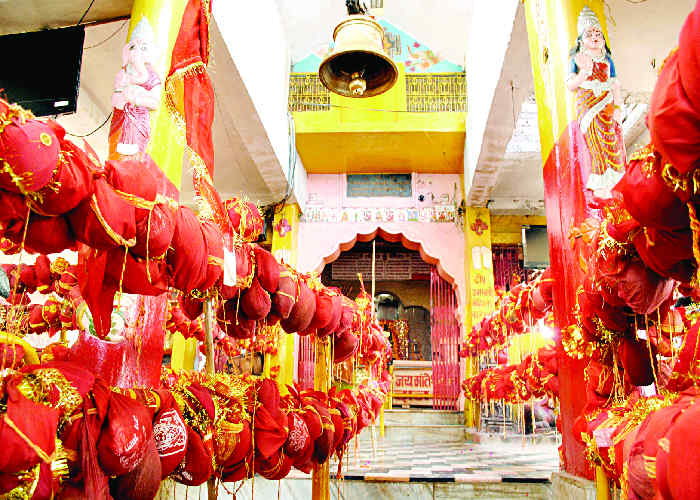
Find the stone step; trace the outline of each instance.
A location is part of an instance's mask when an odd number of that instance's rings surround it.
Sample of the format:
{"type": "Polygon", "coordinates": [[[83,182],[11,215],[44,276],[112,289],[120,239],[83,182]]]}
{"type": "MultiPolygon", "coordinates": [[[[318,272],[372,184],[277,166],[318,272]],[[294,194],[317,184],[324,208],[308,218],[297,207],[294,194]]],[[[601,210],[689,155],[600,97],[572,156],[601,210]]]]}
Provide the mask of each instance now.
{"type": "Polygon", "coordinates": [[[490,445],[494,445],[520,443],[524,443],[528,445],[541,444],[549,444],[557,446],[561,443],[561,435],[557,432],[553,431],[545,432],[538,432],[534,434],[528,434],[524,435],[521,433],[510,431],[505,433],[501,432],[476,432],[472,430],[465,430],[465,439],[470,442],[490,445]]]}
{"type": "MultiPolygon", "coordinates": [[[[394,443],[418,443],[456,441],[463,441],[465,437],[465,428],[463,424],[463,412],[457,411],[415,410],[394,409],[386,410],[384,415],[385,435],[383,440],[394,443]]],[[[371,429],[365,429],[358,439],[363,443],[371,443],[371,429]]],[[[375,427],[375,437],[379,440],[379,418],[375,427]]]]}
{"type": "MultiPolygon", "coordinates": [[[[385,426],[385,433],[383,438],[380,438],[379,424],[375,429],[375,439],[391,443],[424,443],[447,442],[457,442],[465,440],[465,428],[461,425],[430,425],[408,426],[385,426]]],[[[359,437],[359,442],[363,445],[371,445],[372,435],[371,427],[363,430],[359,437]]]]}
{"type": "MultiPolygon", "coordinates": [[[[345,479],[339,483],[334,480],[330,482],[330,500],[371,499],[391,500],[398,499],[425,500],[450,500],[454,499],[467,500],[553,500],[551,482],[536,482],[526,481],[520,482],[477,479],[470,481],[437,482],[428,480],[408,482],[405,478],[392,478],[390,474],[385,474],[363,481],[345,479]]],[[[257,476],[254,481],[249,480],[239,484],[220,484],[218,494],[218,499],[231,499],[246,500],[283,498],[289,500],[307,500],[312,498],[312,479],[284,479],[280,481],[269,481],[257,476]],[[230,492],[235,491],[235,496],[230,492]]],[[[187,487],[167,481],[162,483],[158,498],[162,500],[205,500],[209,498],[206,484],[199,487],[187,487]]],[[[584,496],[573,496],[566,495],[557,498],[584,498],[584,496]]],[[[565,494],[572,490],[561,489],[565,494]]]]}
{"type": "Polygon", "coordinates": [[[464,419],[464,413],[460,411],[434,410],[416,410],[393,409],[384,411],[384,420],[386,426],[407,425],[463,425],[464,419]]]}

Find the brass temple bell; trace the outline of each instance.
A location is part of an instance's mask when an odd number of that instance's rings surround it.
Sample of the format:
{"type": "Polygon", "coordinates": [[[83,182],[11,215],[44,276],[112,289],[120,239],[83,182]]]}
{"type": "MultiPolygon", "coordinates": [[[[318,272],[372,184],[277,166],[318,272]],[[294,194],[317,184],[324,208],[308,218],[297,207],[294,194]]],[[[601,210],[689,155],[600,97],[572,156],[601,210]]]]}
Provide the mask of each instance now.
{"type": "Polygon", "coordinates": [[[343,96],[356,98],[376,96],[390,90],[397,80],[398,72],[396,64],[384,51],[383,45],[384,35],[383,28],[369,16],[361,15],[351,15],[336,26],[333,35],[335,46],[333,50],[323,61],[319,68],[319,77],[324,86],[332,92],[343,96]]]}

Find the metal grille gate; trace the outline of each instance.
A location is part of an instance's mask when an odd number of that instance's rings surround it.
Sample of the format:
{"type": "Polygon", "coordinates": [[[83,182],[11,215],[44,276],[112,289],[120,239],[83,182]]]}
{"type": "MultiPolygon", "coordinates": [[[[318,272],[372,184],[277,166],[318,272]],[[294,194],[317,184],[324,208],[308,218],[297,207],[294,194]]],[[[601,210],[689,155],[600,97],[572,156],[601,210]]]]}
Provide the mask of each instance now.
{"type": "Polygon", "coordinates": [[[456,315],[457,304],[453,287],[439,275],[436,268],[432,265],[431,270],[430,290],[431,312],[431,329],[433,380],[433,407],[437,410],[456,410],[460,390],[459,351],[459,341],[460,327],[456,315]]]}
{"type": "Polygon", "coordinates": [[[298,383],[302,389],[314,389],[315,347],[312,340],[312,336],[301,336],[299,339],[298,363],[297,364],[298,383]]]}

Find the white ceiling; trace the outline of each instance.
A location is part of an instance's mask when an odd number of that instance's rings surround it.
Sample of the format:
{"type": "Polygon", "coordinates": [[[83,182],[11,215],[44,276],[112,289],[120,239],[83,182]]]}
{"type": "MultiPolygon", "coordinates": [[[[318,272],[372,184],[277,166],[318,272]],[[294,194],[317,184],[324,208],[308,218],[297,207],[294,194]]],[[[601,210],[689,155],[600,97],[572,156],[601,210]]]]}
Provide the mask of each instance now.
{"type": "Polygon", "coordinates": [[[7,34],[70,26],[77,24],[85,12],[89,9],[82,22],[86,24],[98,22],[105,22],[129,17],[134,0],[94,0],[91,7],[91,0],[0,0],[0,34],[7,34]]]}

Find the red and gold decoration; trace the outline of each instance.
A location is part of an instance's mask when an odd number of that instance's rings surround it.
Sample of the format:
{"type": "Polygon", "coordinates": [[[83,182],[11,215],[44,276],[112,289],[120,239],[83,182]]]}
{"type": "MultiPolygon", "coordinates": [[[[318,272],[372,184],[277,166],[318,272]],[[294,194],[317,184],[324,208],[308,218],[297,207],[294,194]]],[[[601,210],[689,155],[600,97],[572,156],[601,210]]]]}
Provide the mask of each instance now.
{"type": "Polygon", "coordinates": [[[512,404],[525,402],[546,397],[552,400],[557,400],[559,392],[558,367],[557,353],[555,348],[548,346],[540,349],[534,353],[527,355],[521,363],[515,365],[499,366],[482,371],[477,375],[466,380],[462,383],[462,388],[467,398],[484,402],[503,400],[512,404]]]}
{"type": "Polygon", "coordinates": [[[290,388],[287,396],[281,397],[277,385],[268,379],[220,374],[209,376],[199,373],[163,372],[161,388],[155,389],[110,387],[87,369],[73,362],[71,351],[59,343],[46,348],[41,363],[5,372],[3,383],[0,429],[6,449],[0,468],[3,478],[0,494],[9,498],[89,498],[93,499],[126,498],[152,499],[156,494],[162,479],[168,477],[186,485],[199,485],[211,478],[232,481],[248,478],[257,473],[268,479],[282,479],[293,467],[305,471],[337,454],[341,458],[351,438],[376,419],[389,389],[388,380],[366,381],[355,389],[323,393],[290,388]]]}
{"type": "MultiPolygon", "coordinates": [[[[691,429],[699,421],[695,406],[698,396],[698,311],[698,265],[700,261],[700,224],[697,219],[695,176],[698,155],[697,122],[700,117],[697,78],[699,5],[695,8],[680,31],[679,46],[663,64],[652,98],[648,122],[653,142],[629,157],[623,173],[606,189],[584,193],[583,185],[588,172],[605,175],[595,162],[600,160],[588,136],[583,142],[576,126],[547,132],[545,179],[548,216],[554,226],[550,238],[554,284],[552,295],[556,324],[562,332],[557,352],[563,434],[562,465],[571,472],[592,477],[594,468],[622,488],[622,498],[674,500],[697,497],[700,464],[688,450],[696,444],[691,429]],[[593,165],[575,152],[582,147],[593,156],[593,165]],[[688,306],[678,306],[677,298],[686,295],[688,306]]],[[[520,391],[527,398],[539,391],[531,374],[540,375],[540,363],[533,363],[534,356],[519,365],[498,367],[466,381],[465,390],[471,398],[518,400],[520,391]]],[[[579,19],[581,38],[598,38],[599,45],[605,41],[600,25],[590,9],[584,8],[579,19]]],[[[574,2],[529,6],[530,22],[548,14],[570,15],[574,2]]],[[[577,58],[573,76],[579,83],[600,77],[599,68],[611,63],[609,56],[605,65],[593,60],[592,72],[583,71],[584,58],[577,58]]],[[[550,74],[538,65],[535,84],[541,90],[550,74]]],[[[488,347],[488,328],[482,338],[471,343],[488,347]]],[[[569,109],[558,102],[554,112],[565,116],[569,109]]],[[[532,47],[537,49],[543,38],[531,36],[532,47]]],[[[506,332],[518,331],[518,324],[510,320],[506,332]]],[[[614,83],[605,92],[615,93],[614,83]]]]}
{"type": "Polygon", "coordinates": [[[497,290],[496,304],[494,313],[482,319],[467,336],[461,355],[466,356],[474,356],[500,349],[508,345],[509,340],[512,336],[522,334],[529,331],[540,320],[548,320],[552,305],[552,289],[554,282],[549,267],[536,279],[528,283],[520,283],[507,292],[497,290]]]}
{"type": "Polygon", "coordinates": [[[35,119],[30,112],[0,99],[0,249],[7,254],[20,254],[19,264],[3,266],[9,280],[10,295],[0,308],[0,358],[3,380],[0,390],[0,431],[8,447],[0,462],[0,497],[36,499],[67,498],[153,498],[166,476],[186,485],[199,485],[211,479],[235,481],[259,475],[280,480],[294,467],[306,472],[337,454],[341,459],[349,441],[377,417],[391,384],[381,362],[387,359],[388,344],[373,314],[371,297],[364,292],[353,302],[334,289],[323,286],[318,277],[299,273],[256,244],[265,224],[257,206],[239,197],[223,201],[213,186],[213,90],[207,74],[211,4],[208,0],[186,0],[170,13],[177,38],[168,42],[172,50],[167,76],[155,73],[153,12],[134,21],[113,95],[114,118],[110,132],[110,159],[102,164],[87,143],[81,147],[68,140],[60,124],[35,119]],[[289,387],[282,398],[271,366],[268,379],[215,373],[212,362],[246,351],[274,354],[284,334],[310,336],[328,345],[328,365],[355,357],[370,368],[370,378],[349,390],[312,391],[289,387]],[[177,201],[181,158],[163,158],[163,147],[150,141],[151,126],[163,128],[163,115],[175,128],[177,138],[192,166],[194,190],[200,202],[197,213],[177,201]],[[182,371],[160,373],[164,331],[201,341],[207,356],[207,373],[182,371]],[[61,341],[42,349],[40,359],[24,334],[61,332],[61,341]],[[77,266],[46,255],[66,250],[77,251],[77,266]],[[126,298],[132,302],[116,331],[113,318],[126,298]],[[80,329],[78,340],[69,347],[63,332],[80,329]],[[147,368],[124,362],[125,358],[154,361],[147,368]],[[163,90],[166,113],[151,121],[159,106],[163,90]],[[39,254],[34,264],[22,264],[24,253],[39,254]],[[39,303],[31,303],[36,291],[44,295],[39,303]],[[155,377],[140,376],[156,367],[155,377]]]}

